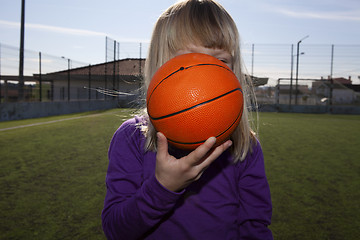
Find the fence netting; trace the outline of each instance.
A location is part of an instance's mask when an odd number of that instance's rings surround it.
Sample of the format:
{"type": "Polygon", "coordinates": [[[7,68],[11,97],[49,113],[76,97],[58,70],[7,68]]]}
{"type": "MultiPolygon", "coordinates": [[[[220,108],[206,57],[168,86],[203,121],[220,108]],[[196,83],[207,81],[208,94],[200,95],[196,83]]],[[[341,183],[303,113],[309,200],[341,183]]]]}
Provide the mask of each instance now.
{"type": "MultiPolygon", "coordinates": [[[[256,92],[259,103],[278,104],[293,104],[316,105],[336,104],[343,105],[358,105],[360,101],[359,95],[360,75],[360,45],[344,45],[302,44],[298,46],[294,44],[242,44],[241,51],[245,73],[260,81],[257,82],[256,92]]],[[[24,51],[24,101],[60,101],[105,99],[109,97],[120,97],[132,95],[136,95],[140,87],[143,73],[144,63],[147,53],[148,43],[122,42],[106,37],[104,62],[99,64],[86,63],[60,56],[53,56],[45,53],[27,50],[24,51]]],[[[0,43],[0,102],[14,102],[19,101],[18,89],[19,85],[19,48],[0,43]]]]}

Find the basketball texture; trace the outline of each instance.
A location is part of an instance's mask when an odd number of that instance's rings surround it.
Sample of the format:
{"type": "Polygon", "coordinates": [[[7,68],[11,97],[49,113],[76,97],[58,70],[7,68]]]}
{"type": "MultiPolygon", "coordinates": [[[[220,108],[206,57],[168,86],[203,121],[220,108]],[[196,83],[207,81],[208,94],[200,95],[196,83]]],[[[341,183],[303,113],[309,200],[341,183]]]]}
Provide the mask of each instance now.
{"type": "Polygon", "coordinates": [[[170,60],[160,67],[151,80],[147,93],[147,109],[150,120],[156,130],[162,132],[167,138],[169,142],[177,148],[191,150],[205,142],[208,138],[213,136],[217,138],[216,145],[219,145],[228,139],[239,123],[243,112],[243,96],[241,86],[236,76],[226,64],[216,58],[209,55],[197,53],[190,53],[178,56],[170,60]]]}

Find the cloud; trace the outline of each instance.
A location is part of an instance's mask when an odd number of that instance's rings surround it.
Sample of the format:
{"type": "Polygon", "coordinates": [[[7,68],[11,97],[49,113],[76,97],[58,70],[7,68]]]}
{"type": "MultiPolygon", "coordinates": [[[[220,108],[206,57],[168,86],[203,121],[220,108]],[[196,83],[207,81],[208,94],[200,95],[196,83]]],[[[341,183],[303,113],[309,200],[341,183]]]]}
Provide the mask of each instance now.
{"type": "Polygon", "coordinates": [[[360,21],[360,11],[356,11],[332,12],[333,11],[328,12],[324,12],[304,11],[296,11],[283,8],[275,8],[277,9],[273,9],[273,10],[282,14],[288,16],[296,18],[315,19],[329,20],[344,21],[360,21]]]}
{"type": "MultiPolygon", "coordinates": [[[[150,39],[130,38],[126,38],[109,34],[103,32],[99,32],[87,30],[70,28],[59,27],[40,24],[25,23],[25,29],[30,29],[47,32],[51,32],[76,36],[87,36],[91,37],[98,36],[103,37],[107,36],[121,42],[137,42],[148,43],[150,39]]],[[[20,29],[20,23],[18,22],[14,22],[10,21],[0,20],[0,25],[11,28],[15,28],[20,29]]]]}
{"type": "MultiPolygon", "coordinates": [[[[31,29],[43,31],[52,32],[63,34],[73,35],[84,36],[103,36],[103,37],[107,35],[106,33],[79,29],[68,28],[52,26],[47,25],[39,24],[26,23],[25,26],[26,29],[31,29]]],[[[20,24],[19,22],[15,22],[0,20],[0,25],[13,28],[20,28],[20,24]]]]}

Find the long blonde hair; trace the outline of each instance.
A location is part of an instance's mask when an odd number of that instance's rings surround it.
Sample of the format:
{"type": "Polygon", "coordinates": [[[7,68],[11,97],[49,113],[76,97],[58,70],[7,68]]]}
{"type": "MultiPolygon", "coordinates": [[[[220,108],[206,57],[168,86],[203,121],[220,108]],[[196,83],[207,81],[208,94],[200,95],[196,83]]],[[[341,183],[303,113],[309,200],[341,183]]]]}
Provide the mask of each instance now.
{"type": "MultiPolygon", "coordinates": [[[[255,137],[249,123],[249,116],[250,112],[248,107],[253,104],[252,84],[242,71],[242,67],[240,51],[240,43],[239,36],[236,25],[231,17],[223,7],[215,1],[209,0],[185,0],[177,3],[168,8],[159,18],[154,28],[152,37],[145,66],[145,87],[144,92],[146,92],[152,77],[159,67],[172,58],[177,51],[184,49],[190,44],[198,45],[208,48],[215,48],[224,50],[231,54],[233,64],[232,69],[242,85],[244,98],[244,111],[239,125],[230,138],[233,142],[231,150],[235,161],[243,160],[252,148],[252,144],[256,143],[255,137]]],[[[146,126],[141,126],[147,139],[146,150],[156,151],[156,131],[149,120],[146,126]]]]}

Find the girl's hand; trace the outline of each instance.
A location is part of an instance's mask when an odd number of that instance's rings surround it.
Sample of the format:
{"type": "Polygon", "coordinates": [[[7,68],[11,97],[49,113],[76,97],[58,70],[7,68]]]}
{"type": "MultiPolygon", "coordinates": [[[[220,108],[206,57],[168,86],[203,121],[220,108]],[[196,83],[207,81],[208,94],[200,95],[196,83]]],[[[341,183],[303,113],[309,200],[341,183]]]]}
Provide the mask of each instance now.
{"type": "Polygon", "coordinates": [[[185,188],[193,182],[199,179],[207,167],[215,160],[227,149],[232,145],[232,141],[228,140],[214,149],[212,149],[216,141],[216,137],[211,137],[189,154],[181,159],[177,159],[168,153],[168,143],[166,137],[162,133],[158,132],[157,135],[157,147],[156,164],[155,175],[160,184],[161,184],[170,191],[180,191],[185,188]]]}

